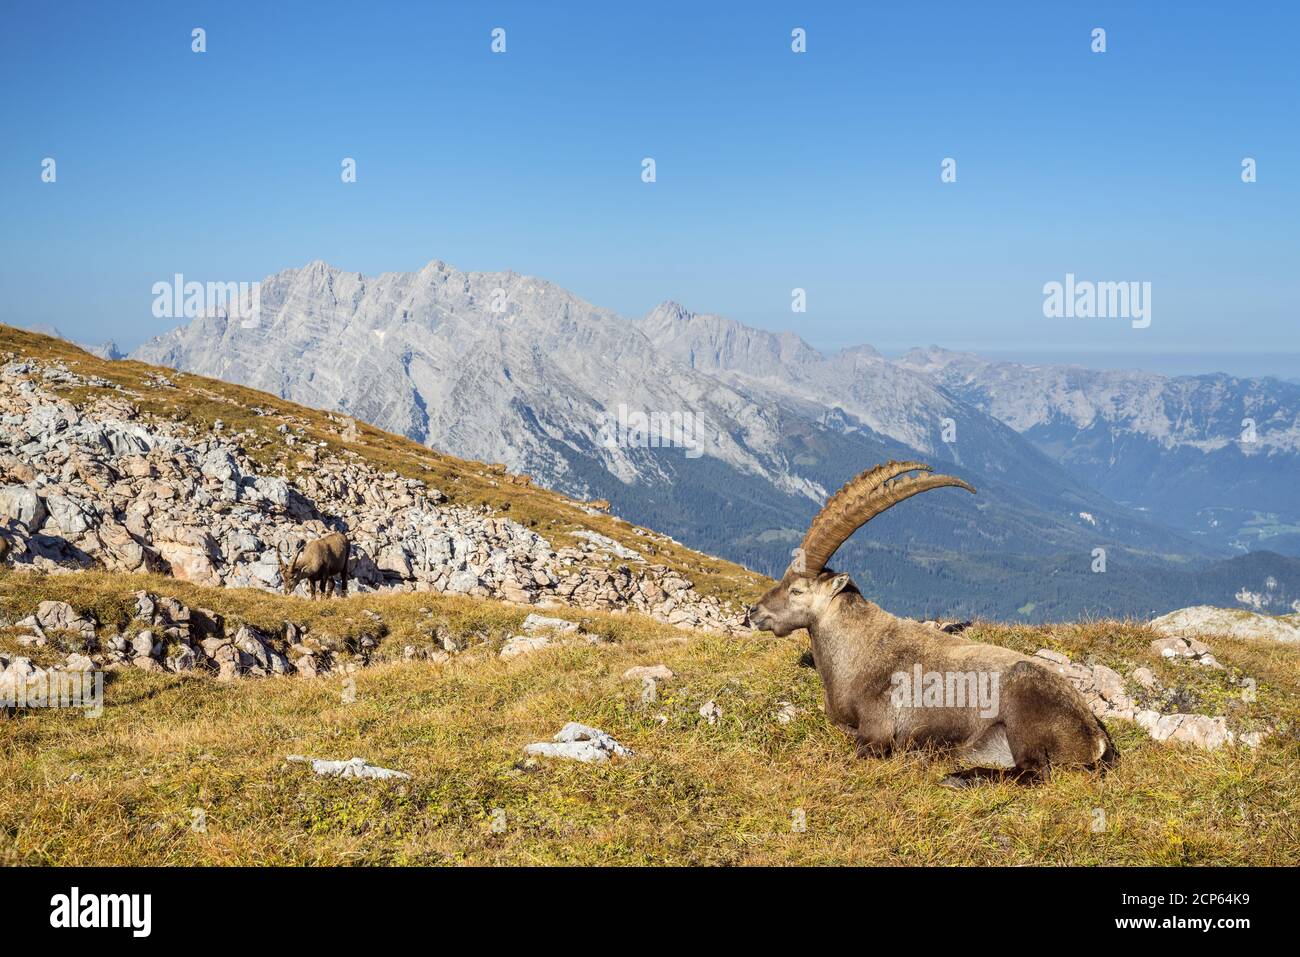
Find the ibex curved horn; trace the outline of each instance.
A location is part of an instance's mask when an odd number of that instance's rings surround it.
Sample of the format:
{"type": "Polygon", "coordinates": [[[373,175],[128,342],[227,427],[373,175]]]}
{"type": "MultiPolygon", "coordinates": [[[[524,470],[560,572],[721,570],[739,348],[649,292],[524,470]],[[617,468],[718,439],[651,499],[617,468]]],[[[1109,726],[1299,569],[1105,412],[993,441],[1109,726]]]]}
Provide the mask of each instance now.
{"type": "Polygon", "coordinates": [[[923,463],[891,461],[863,472],[849,481],[831,497],[812,521],[801,545],[802,569],[795,569],[814,574],[824,569],[830,558],[856,530],[876,516],[901,501],[928,490],[943,487],[960,487],[974,494],[976,490],[965,482],[952,476],[925,474],[908,477],[904,473],[913,472],[931,473],[933,468],[923,463]]]}

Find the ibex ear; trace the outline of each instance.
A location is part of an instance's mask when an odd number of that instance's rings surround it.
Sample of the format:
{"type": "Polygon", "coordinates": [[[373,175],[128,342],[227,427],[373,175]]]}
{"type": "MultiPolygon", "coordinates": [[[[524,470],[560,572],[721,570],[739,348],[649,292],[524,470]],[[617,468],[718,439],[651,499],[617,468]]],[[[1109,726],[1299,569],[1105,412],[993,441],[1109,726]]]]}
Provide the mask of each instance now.
{"type": "Polygon", "coordinates": [[[847,587],[852,587],[853,584],[850,575],[841,573],[837,575],[829,581],[827,600],[832,599],[847,587]]]}

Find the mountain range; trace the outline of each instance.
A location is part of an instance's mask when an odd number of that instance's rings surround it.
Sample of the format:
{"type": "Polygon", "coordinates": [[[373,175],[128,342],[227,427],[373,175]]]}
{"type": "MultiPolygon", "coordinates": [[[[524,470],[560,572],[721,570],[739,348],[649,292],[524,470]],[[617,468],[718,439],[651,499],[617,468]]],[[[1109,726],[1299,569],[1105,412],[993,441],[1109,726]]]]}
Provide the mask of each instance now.
{"type": "Polygon", "coordinates": [[[929,377],[974,406],[1009,425],[1089,487],[1212,544],[1236,551],[1264,548],[1300,555],[1300,414],[1300,385],[1272,378],[1245,379],[1222,374],[1170,377],[1135,371],[1097,371],[1074,366],[1027,366],[932,348],[910,351],[899,364],[929,377]]]}
{"type": "Polygon", "coordinates": [[[593,305],[553,283],[512,273],[464,273],[438,260],[417,271],[368,277],[317,261],[264,279],[255,323],[218,310],[143,344],[130,357],[263,389],[302,404],[339,411],[455,455],[503,464],[565,494],[608,499],[620,515],[765,573],[780,573],[821,500],[856,471],[889,458],[920,459],[976,485],[979,496],[936,491],[883,515],[847,543],[836,560],[874,598],[901,614],[959,613],[1038,621],[1090,614],[1147,615],[1213,600],[1287,612],[1300,598],[1300,386],[1269,378],[1179,377],[997,362],[933,348],[891,359],[864,345],[825,355],[792,333],[773,333],[666,302],[636,320],[593,305]]]}

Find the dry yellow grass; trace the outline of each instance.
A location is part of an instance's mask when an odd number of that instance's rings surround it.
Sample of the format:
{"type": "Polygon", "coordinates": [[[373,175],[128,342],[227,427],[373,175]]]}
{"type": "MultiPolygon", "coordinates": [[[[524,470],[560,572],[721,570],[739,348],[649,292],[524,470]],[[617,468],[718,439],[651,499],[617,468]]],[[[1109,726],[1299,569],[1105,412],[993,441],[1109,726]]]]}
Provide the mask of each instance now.
{"type": "Polygon", "coordinates": [[[69,600],[115,626],[129,613],[131,592],[142,586],[276,631],[285,619],[338,629],[370,608],[390,630],[380,650],[398,656],[402,644],[426,640],[431,622],[445,623],[470,645],[448,664],[390,661],[356,673],[353,699],[342,679],[247,679],[225,686],[205,677],[120,672],[108,685],[102,717],[43,710],[0,720],[0,856],[30,864],[579,864],[1300,864],[1294,809],[1300,801],[1300,749],[1294,731],[1300,711],[1300,650],[1219,640],[1212,644],[1229,671],[1208,673],[1151,658],[1146,630],[1114,621],[1048,629],[978,625],[974,636],[1027,650],[1048,646],[1127,669],[1146,662],[1206,711],[1230,712],[1237,723],[1282,725],[1263,746],[1206,752],[1151,741],[1131,724],[1111,724],[1124,759],[1109,776],[1063,771],[1038,788],[996,784],[956,793],[937,787],[947,762],[921,753],[857,761],[849,741],[821,715],[817,674],[800,663],[805,640],[690,635],[636,616],[566,612],[609,641],[555,648],[503,663],[494,650],[528,609],[433,595],[373,595],[326,603],[250,591],[203,589],[167,579],[79,573],[44,577],[12,573],[0,579],[0,607],[11,620],[43,597],[69,600]],[[548,761],[525,766],[521,748],[547,738],[571,719],[601,727],[638,752],[630,759],[597,766],[548,761]],[[357,756],[412,774],[410,782],[323,779],[284,758],[293,753],[334,759],[357,756]],[[620,679],[628,666],[666,663],[678,677],[660,686],[660,700],[644,705],[639,684],[620,679]],[[1244,702],[1231,678],[1244,672],[1259,680],[1258,700],[1244,702]],[[799,714],[786,726],[773,719],[781,701],[794,703],[799,714]],[[723,715],[712,727],[697,712],[710,699],[723,715]]]}

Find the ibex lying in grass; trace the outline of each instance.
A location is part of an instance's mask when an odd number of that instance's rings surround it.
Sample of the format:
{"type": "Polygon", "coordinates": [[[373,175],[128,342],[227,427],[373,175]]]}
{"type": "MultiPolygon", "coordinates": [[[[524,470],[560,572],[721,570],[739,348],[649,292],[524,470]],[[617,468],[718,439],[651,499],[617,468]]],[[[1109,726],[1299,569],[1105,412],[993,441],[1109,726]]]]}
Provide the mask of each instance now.
{"type": "Polygon", "coordinates": [[[334,532],[306,544],[300,542],[287,560],[278,544],[276,548],[285,595],[292,594],[299,582],[304,580],[308,582],[311,597],[315,598],[319,584],[323,597],[329,597],[334,591],[334,576],[339,576],[341,583],[341,596],[347,595],[350,542],[344,534],[334,532]]]}
{"type": "Polygon", "coordinates": [[[976,490],[958,478],[927,474],[931,467],[917,462],[892,462],[861,473],[833,495],[813,520],[790,569],[749,611],[752,625],[782,637],[801,627],[809,631],[815,664],[824,685],[826,715],[857,740],[858,754],[886,754],[896,748],[935,746],[954,751],[966,768],[943,783],[956,787],[986,776],[1011,776],[1021,780],[1037,779],[1050,764],[1089,767],[1110,765],[1118,756],[1106,731],[1071,683],[1018,652],[974,641],[892,615],[863,598],[849,577],[826,568],[827,561],[854,531],[891,506],[921,492],[945,486],[976,490]]]}

